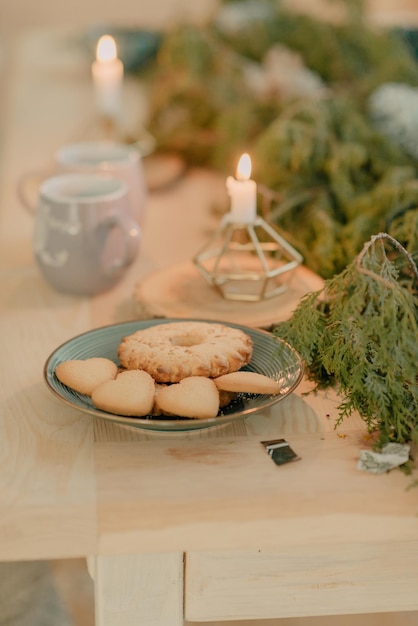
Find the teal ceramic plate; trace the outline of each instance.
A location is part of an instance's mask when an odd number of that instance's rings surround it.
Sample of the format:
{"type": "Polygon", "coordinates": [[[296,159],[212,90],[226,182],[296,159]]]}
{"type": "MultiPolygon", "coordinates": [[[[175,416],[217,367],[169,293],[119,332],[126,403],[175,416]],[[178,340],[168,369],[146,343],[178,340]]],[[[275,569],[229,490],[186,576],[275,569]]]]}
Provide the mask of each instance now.
{"type": "Polygon", "coordinates": [[[117,363],[117,348],[123,337],[141,329],[163,323],[186,321],[177,317],[176,319],[156,319],[144,321],[136,321],[102,327],[77,336],[58,347],[49,357],[44,366],[44,378],[48,387],[53,394],[68,405],[87,414],[129,426],[150,430],[167,431],[186,431],[218,426],[252,414],[268,407],[288,396],[299,384],[303,375],[303,365],[299,354],[287,343],[264,331],[240,325],[225,322],[225,325],[241,329],[251,337],[254,345],[251,362],[244,369],[261,373],[279,381],[281,389],[280,395],[241,394],[231,403],[222,409],[216,418],[197,420],[164,416],[155,417],[147,416],[142,418],[121,416],[109,413],[96,409],[89,398],[74,391],[62,384],[55,376],[55,368],[60,362],[71,359],[86,359],[92,357],[106,357],[117,363]]]}

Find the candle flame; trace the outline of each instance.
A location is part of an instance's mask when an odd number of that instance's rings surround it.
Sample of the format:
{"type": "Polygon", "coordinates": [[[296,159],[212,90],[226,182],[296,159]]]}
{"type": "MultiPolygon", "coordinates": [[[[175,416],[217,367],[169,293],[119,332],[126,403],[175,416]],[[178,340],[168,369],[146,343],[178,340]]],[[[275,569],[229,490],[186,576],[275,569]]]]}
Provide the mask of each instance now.
{"type": "Polygon", "coordinates": [[[97,45],[96,56],[97,60],[101,62],[109,62],[114,61],[117,57],[117,53],[115,41],[110,35],[104,35],[100,37],[97,45]]]}
{"type": "Polygon", "coordinates": [[[249,180],[251,175],[252,166],[251,161],[250,154],[244,153],[241,157],[238,163],[237,170],[237,179],[242,181],[249,180]]]}

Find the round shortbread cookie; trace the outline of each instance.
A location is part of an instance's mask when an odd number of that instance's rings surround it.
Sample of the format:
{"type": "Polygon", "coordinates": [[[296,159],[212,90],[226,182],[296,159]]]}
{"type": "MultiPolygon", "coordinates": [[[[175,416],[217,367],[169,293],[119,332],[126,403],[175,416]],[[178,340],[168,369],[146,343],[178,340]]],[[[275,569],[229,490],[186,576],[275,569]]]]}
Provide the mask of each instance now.
{"type": "Polygon", "coordinates": [[[219,393],[212,379],[200,376],[192,376],[181,380],[180,382],[165,386],[160,388],[158,394],[158,406],[164,414],[175,415],[182,417],[201,419],[215,418],[219,410],[219,393]]]}
{"type": "Polygon", "coordinates": [[[255,372],[247,371],[239,371],[223,375],[214,379],[214,383],[218,389],[224,391],[249,393],[262,394],[272,394],[277,395],[280,391],[280,387],[278,382],[264,375],[255,372]]]}
{"type": "Polygon", "coordinates": [[[140,370],[131,370],[129,371],[124,371],[117,375],[116,379],[102,384],[93,391],[92,396],[93,404],[100,409],[115,414],[127,416],[141,417],[150,414],[153,408],[155,391],[155,384],[152,378],[147,372],[140,370]]]}
{"type": "Polygon", "coordinates": [[[112,380],[116,377],[118,369],[117,365],[108,358],[94,357],[83,360],[77,359],[64,361],[56,366],[55,374],[60,382],[81,394],[90,396],[95,388],[104,382],[112,380]]]}
{"type": "Polygon", "coordinates": [[[192,322],[175,322],[159,324],[136,332],[122,339],[118,349],[118,355],[121,365],[127,369],[142,369],[148,372],[157,383],[178,382],[184,378],[192,376],[214,377],[238,370],[249,362],[252,354],[253,344],[251,338],[241,330],[217,323],[192,322]]]}

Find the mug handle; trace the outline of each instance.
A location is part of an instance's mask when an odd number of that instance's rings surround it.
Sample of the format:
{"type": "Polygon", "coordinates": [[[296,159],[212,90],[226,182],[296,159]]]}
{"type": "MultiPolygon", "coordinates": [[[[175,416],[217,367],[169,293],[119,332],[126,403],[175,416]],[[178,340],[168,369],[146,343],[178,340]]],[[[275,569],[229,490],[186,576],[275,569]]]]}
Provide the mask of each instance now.
{"type": "Polygon", "coordinates": [[[115,228],[119,228],[122,232],[124,244],[124,251],[122,257],[113,262],[110,266],[106,268],[105,273],[110,275],[132,264],[136,257],[138,252],[141,233],[140,229],[137,223],[133,220],[121,217],[117,215],[110,216],[99,225],[99,229],[104,228],[109,232],[115,228]]]}
{"type": "Polygon", "coordinates": [[[37,171],[32,171],[22,175],[18,181],[17,186],[17,195],[21,203],[28,211],[31,215],[35,214],[37,206],[36,203],[31,202],[29,198],[28,191],[28,186],[30,182],[37,181],[39,187],[40,182],[46,178],[51,175],[52,172],[47,170],[41,170],[37,171]]]}

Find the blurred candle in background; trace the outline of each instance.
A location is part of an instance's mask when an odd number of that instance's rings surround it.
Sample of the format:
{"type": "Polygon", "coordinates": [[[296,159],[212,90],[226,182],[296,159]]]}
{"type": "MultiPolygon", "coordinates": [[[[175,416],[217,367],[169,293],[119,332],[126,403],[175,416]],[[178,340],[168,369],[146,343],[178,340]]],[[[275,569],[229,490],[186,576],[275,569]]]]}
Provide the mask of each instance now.
{"type": "Polygon", "coordinates": [[[228,176],[226,183],[227,190],[231,200],[230,212],[228,216],[232,221],[248,223],[254,221],[256,217],[256,201],[257,187],[255,181],[250,179],[252,166],[250,157],[246,152],[240,158],[237,169],[236,178],[228,176]]]}
{"type": "Polygon", "coordinates": [[[96,52],[96,59],[92,65],[92,74],[96,99],[96,103],[99,113],[105,117],[116,119],[121,114],[122,96],[122,89],[124,69],[122,61],[117,58],[117,51],[114,39],[108,35],[103,35],[98,42],[96,52]]]}

